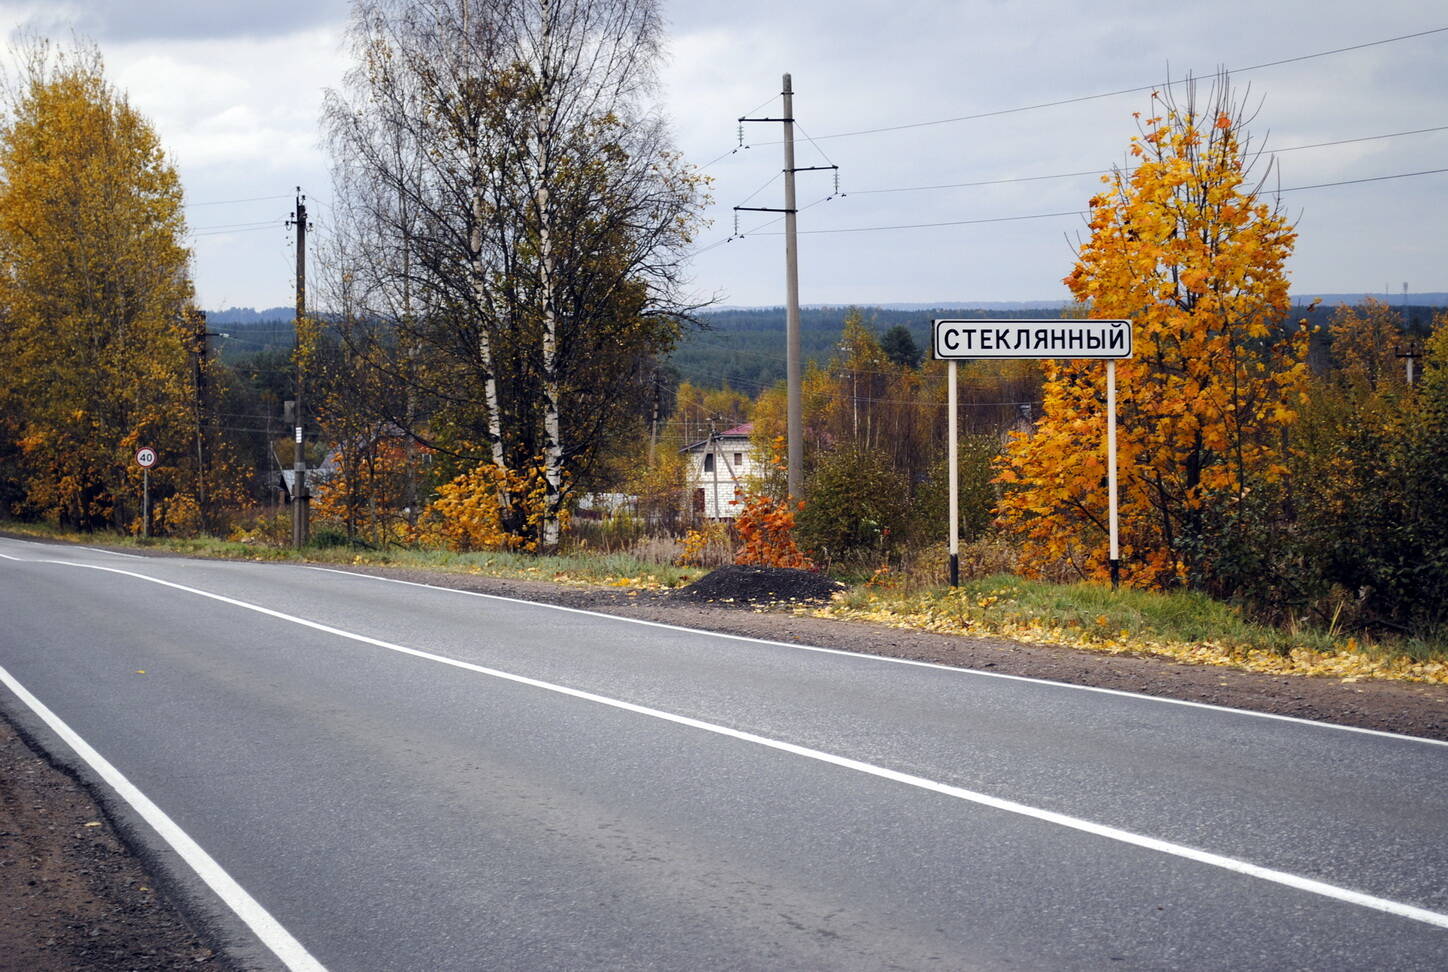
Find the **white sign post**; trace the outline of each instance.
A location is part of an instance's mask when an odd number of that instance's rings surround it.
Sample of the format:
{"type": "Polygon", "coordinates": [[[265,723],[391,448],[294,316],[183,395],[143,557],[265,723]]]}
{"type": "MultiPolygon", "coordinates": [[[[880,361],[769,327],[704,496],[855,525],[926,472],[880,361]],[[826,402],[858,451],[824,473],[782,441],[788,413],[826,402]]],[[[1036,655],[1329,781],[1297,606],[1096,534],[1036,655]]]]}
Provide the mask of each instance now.
{"type": "Polygon", "coordinates": [[[1132,328],[1128,320],[940,319],[934,320],[933,357],[948,362],[949,560],[950,586],[959,586],[958,537],[957,363],[962,360],[988,359],[1104,359],[1106,363],[1107,391],[1107,439],[1109,560],[1112,588],[1119,588],[1120,569],[1116,440],[1116,386],[1115,361],[1132,357],[1132,328]]]}
{"type": "Polygon", "coordinates": [[[142,538],[148,538],[149,534],[149,468],[155,464],[157,457],[153,449],[146,447],[141,447],[136,454],[136,462],[143,468],[143,497],[142,538]]]}

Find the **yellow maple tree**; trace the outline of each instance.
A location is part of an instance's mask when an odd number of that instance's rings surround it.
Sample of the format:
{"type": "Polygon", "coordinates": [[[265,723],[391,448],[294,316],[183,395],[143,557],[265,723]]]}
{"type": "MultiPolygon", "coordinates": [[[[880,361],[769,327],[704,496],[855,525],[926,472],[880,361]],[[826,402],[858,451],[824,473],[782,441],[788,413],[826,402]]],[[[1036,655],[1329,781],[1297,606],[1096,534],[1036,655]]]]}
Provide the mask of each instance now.
{"type": "MultiPolygon", "coordinates": [[[[1290,307],[1285,263],[1296,239],[1293,227],[1253,177],[1242,112],[1225,77],[1219,77],[1201,108],[1193,81],[1180,102],[1169,94],[1152,93],[1152,110],[1130,142],[1131,168],[1103,176],[1104,189],[1090,200],[1089,234],[1065,283],[1094,318],[1130,318],[1134,327],[1134,357],[1117,365],[1122,556],[1128,582],[1143,586],[1210,586],[1214,554],[1227,546],[1221,531],[1242,529],[1246,499],[1255,487],[1270,491],[1286,473],[1287,436],[1306,376],[1306,332],[1282,325],[1290,307]]],[[[1020,533],[1028,571],[1069,560],[1086,577],[1107,575],[1105,370],[1101,362],[1060,360],[1045,363],[1044,415],[1032,433],[1015,435],[1002,460],[998,480],[1006,489],[997,509],[1001,524],[1020,533]]]]}

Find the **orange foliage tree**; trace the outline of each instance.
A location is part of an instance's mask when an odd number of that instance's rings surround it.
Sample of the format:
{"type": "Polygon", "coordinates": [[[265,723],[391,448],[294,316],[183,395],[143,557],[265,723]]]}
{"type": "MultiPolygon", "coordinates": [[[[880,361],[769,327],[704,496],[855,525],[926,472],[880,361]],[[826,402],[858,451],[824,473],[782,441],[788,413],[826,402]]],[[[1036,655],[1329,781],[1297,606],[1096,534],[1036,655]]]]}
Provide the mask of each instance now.
{"type": "MultiPolygon", "coordinates": [[[[457,550],[495,550],[537,552],[536,528],[544,517],[550,515],[546,484],[537,465],[527,475],[481,462],[472,469],[441,485],[419,521],[416,539],[422,543],[443,542],[457,550]],[[515,496],[525,515],[525,532],[510,529],[503,516],[503,509],[498,500],[500,494],[515,496]]],[[[569,515],[566,509],[561,514],[563,528],[567,526],[569,515]]]]}
{"type": "Polygon", "coordinates": [[[1395,354],[1406,342],[1401,313],[1382,301],[1368,297],[1361,306],[1343,305],[1334,310],[1329,327],[1332,357],[1341,384],[1369,394],[1388,389],[1402,390],[1406,385],[1406,377],[1395,354]]]}
{"type": "MultiPolygon", "coordinates": [[[[1102,177],[1107,189],[1090,199],[1090,235],[1065,283],[1093,316],[1134,321],[1134,359],[1118,363],[1122,554],[1130,583],[1159,587],[1183,584],[1217,590],[1232,567],[1226,561],[1262,539],[1259,526],[1280,520],[1261,504],[1281,491],[1290,428],[1306,377],[1306,329],[1292,333],[1281,324],[1290,307],[1285,267],[1296,233],[1278,208],[1262,199],[1251,177],[1242,112],[1224,76],[1217,79],[1202,111],[1191,81],[1183,102],[1153,92],[1154,115],[1142,121],[1129,146],[1134,168],[1102,177]]],[[[1012,438],[997,479],[1007,487],[997,509],[1003,525],[1020,531],[1027,570],[1070,559],[1084,576],[1103,578],[1107,568],[1105,421],[1105,370],[1100,362],[1052,361],[1045,367],[1044,416],[1033,432],[1012,438]]]]}
{"type": "MultiPolygon", "coordinates": [[[[775,496],[764,484],[746,494],[744,504],[735,521],[740,543],[735,562],[744,565],[814,569],[816,565],[797,546],[794,536],[796,515],[805,506],[785,496],[775,496]]],[[[771,464],[777,474],[785,470],[784,437],[774,440],[771,464]]]]}
{"type": "Polygon", "coordinates": [[[413,458],[407,451],[407,442],[398,434],[385,435],[385,430],[371,436],[338,443],[337,452],[342,458],[341,467],[335,475],[319,484],[312,500],[311,516],[318,524],[329,523],[343,527],[350,538],[357,537],[379,544],[407,541],[411,535],[408,510],[409,476],[413,458]]]}

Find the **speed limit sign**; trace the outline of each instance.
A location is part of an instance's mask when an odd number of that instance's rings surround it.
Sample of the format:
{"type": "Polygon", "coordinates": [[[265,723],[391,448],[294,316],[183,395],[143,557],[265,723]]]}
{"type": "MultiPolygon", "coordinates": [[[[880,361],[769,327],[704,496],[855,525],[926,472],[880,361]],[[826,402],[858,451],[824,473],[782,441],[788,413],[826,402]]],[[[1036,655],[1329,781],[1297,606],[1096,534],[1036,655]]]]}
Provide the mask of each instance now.
{"type": "Polygon", "coordinates": [[[146,468],[150,468],[155,464],[157,457],[153,449],[146,447],[141,447],[136,454],[136,460],[139,466],[146,468]]]}

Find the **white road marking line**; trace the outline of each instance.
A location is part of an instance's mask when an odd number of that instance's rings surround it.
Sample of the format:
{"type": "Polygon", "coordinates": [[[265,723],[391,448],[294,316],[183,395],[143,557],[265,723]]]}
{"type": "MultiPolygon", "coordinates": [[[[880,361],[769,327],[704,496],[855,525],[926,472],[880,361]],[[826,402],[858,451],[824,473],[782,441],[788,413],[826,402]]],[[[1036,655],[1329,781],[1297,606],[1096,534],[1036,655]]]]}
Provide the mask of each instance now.
{"type": "Polygon", "coordinates": [[[81,549],[132,559],[150,559],[143,556],[118,551],[109,549],[86,546],[80,546],[81,549]]]}
{"type": "Polygon", "coordinates": [[[883,779],[1130,845],[1230,871],[1361,907],[1448,929],[1448,915],[1199,849],[1143,835],[849,758],[705,721],[463,661],[381,640],[215,593],[113,567],[53,560],[40,562],[115,573],[204,597],[331,635],[472,672],[765,747],[883,779]]]}
{"type": "Polygon", "coordinates": [[[781,642],[722,632],[699,629],[537,601],[385,577],[354,571],[297,564],[287,566],[433,590],[537,607],[692,634],[859,659],[863,659],[970,675],[1104,694],[1147,702],[1156,702],[1380,737],[1398,741],[1406,741],[1448,747],[1448,741],[1232,707],[1034,677],[987,671],[977,669],[787,642],[781,642]]]}
{"type": "MultiPolygon", "coordinates": [[[[69,545],[79,549],[133,559],[151,559],[144,556],[121,552],[115,550],[77,544],[48,544],[37,541],[11,537],[6,537],[1,539],[13,542],[42,547],[49,551],[53,551],[58,548],[63,549],[69,545]]],[[[20,558],[6,557],[6,559],[18,559],[20,558]]]]}
{"type": "Polygon", "coordinates": [[[43,721],[161,836],[221,899],[290,970],[325,970],[324,968],[276,919],[247,892],[203,849],[163,811],[66,723],[12,676],[4,667],[0,665],[0,681],[43,721]]]}

